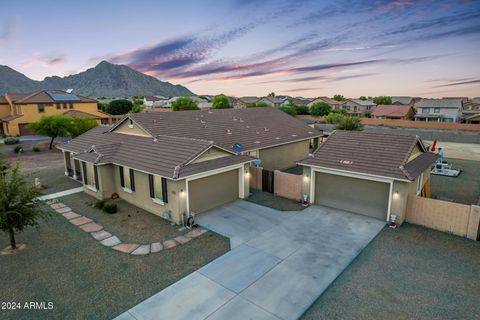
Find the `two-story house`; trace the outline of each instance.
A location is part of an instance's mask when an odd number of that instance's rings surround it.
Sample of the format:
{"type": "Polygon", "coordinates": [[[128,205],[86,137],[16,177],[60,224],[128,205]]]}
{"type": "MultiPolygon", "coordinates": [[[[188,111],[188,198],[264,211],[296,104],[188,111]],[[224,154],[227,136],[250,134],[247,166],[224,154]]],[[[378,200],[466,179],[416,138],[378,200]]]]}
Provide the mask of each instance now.
{"type": "Polygon", "coordinates": [[[331,106],[332,109],[339,110],[343,107],[341,106],[345,103],[342,101],[338,101],[325,96],[321,96],[323,97],[318,97],[312,100],[308,105],[310,107],[317,103],[321,103],[322,102],[327,104],[331,106]]]}
{"type": "Polygon", "coordinates": [[[0,96],[0,133],[13,136],[33,134],[28,127],[29,124],[37,121],[44,115],[49,115],[60,114],[90,117],[95,119],[100,123],[106,124],[111,122],[111,117],[109,114],[102,112],[97,109],[97,101],[93,99],[60,90],[44,90],[31,93],[7,93],[4,97],[0,96]]]}
{"type": "Polygon", "coordinates": [[[369,100],[353,99],[349,99],[345,101],[346,102],[342,105],[342,109],[346,110],[347,113],[353,115],[363,117],[369,117],[374,108],[375,108],[376,104],[369,100]]]}
{"type": "Polygon", "coordinates": [[[440,99],[423,99],[414,105],[416,109],[415,121],[438,122],[459,122],[461,118],[463,107],[463,100],[459,98],[458,99],[450,98],[447,99],[444,98],[440,99]]]}

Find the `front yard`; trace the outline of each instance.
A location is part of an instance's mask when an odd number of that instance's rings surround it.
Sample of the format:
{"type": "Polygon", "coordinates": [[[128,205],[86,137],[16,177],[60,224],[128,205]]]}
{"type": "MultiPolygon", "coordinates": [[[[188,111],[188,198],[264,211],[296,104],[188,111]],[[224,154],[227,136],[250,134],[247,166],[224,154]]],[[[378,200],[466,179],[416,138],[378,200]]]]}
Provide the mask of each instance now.
{"type": "Polygon", "coordinates": [[[386,228],[371,242],[348,268],[344,271],[306,312],[301,319],[455,319],[478,319],[480,314],[479,296],[480,280],[480,242],[470,240],[412,225],[404,224],[401,228],[394,230],[386,228]]]}
{"type": "Polygon", "coordinates": [[[49,194],[82,186],[81,182],[70,178],[65,176],[63,167],[55,166],[57,167],[37,169],[36,168],[26,169],[23,170],[24,172],[32,183],[32,185],[37,177],[42,185],[46,185],[46,189],[40,191],[44,194],[49,194]]]}
{"type": "MultiPolygon", "coordinates": [[[[17,235],[17,242],[27,242],[27,248],[15,254],[0,257],[1,282],[0,301],[9,302],[53,302],[53,310],[0,310],[0,319],[111,319],[192,272],[229,250],[229,239],[209,231],[203,235],[175,248],[144,256],[132,256],[103,246],[89,235],[70,223],[57,212],[46,222],[41,222],[39,230],[29,228],[23,233],[17,235]]],[[[173,226],[157,217],[137,209],[132,211],[130,207],[120,203],[118,214],[109,215],[87,206],[93,199],[81,193],[61,199],[79,213],[95,219],[124,240],[138,241],[149,240],[152,236],[157,240],[177,234],[179,226],[173,226]]],[[[0,232],[0,248],[6,247],[9,243],[7,234],[0,232]]]]}

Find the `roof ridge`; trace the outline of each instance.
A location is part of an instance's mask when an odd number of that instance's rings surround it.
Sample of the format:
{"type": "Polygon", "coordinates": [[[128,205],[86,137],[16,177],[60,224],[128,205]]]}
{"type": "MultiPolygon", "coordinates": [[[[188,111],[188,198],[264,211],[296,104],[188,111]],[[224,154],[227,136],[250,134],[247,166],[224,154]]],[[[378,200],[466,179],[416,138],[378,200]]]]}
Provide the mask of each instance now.
{"type": "Polygon", "coordinates": [[[17,103],[22,102],[32,97],[37,95],[42,92],[47,91],[45,90],[38,90],[40,91],[36,91],[24,97],[17,101],[14,102],[17,103]]]}

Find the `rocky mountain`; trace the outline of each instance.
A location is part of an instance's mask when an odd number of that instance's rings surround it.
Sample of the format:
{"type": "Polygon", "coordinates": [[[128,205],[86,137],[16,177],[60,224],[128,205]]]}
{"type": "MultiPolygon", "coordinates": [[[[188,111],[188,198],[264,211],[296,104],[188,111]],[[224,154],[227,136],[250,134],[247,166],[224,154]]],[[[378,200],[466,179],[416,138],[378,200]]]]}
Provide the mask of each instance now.
{"type": "Polygon", "coordinates": [[[7,66],[0,66],[0,95],[9,92],[28,92],[45,89],[73,89],[73,92],[86,96],[93,97],[125,97],[151,95],[160,95],[170,97],[188,95],[193,95],[193,93],[185,87],[180,85],[174,85],[168,82],[161,81],[154,77],[142,73],[132,69],[125,65],[118,65],[112,64],[106,61],[103,61],[96,66],[80,73],[64,77],[53,76],[47,77],[42,81],[35,81],[16,71],[7,66]]]}

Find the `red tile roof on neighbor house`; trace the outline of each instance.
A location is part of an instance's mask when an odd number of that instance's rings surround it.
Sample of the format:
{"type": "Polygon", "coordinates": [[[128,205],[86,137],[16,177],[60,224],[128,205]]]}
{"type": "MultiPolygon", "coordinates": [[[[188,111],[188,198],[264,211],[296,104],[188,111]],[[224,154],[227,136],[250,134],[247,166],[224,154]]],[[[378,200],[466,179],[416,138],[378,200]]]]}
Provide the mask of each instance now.
{"type": "Polygon", "coordinates": [[[396,117],[406,117],[412,108],[412,106],[410,105],[377,105],[373,111],[371,116],[375,116],[396,117]]]}

